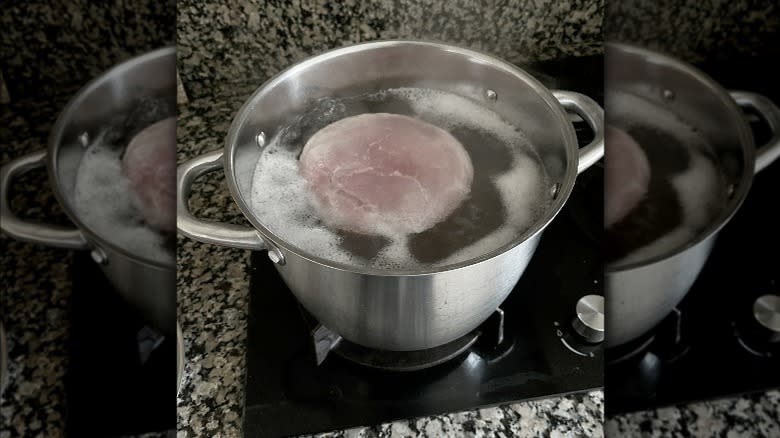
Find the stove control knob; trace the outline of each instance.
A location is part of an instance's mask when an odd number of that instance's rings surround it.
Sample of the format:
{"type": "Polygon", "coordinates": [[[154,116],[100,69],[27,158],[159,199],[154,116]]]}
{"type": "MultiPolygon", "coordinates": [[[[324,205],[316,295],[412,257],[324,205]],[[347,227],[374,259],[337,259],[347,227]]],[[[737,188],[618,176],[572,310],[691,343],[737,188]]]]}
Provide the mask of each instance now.
{"type": "Polygon", "coordinates": [[[576,305],[576,316],[572,323],[573,329],[585,342],[592,343],[601,343],[604,339],[604,300],[603,296],[597,295],[586,295],[579,299],[576,305]]]}
{"type": "Polygon", "coordinates": [[[770,342],[776,342],[780,341],[780,296],[772,294],[765,294],[756,299],[753,305],[753,316],[760,326],[764,329],[764,333],[768,334],[770,342]]]}

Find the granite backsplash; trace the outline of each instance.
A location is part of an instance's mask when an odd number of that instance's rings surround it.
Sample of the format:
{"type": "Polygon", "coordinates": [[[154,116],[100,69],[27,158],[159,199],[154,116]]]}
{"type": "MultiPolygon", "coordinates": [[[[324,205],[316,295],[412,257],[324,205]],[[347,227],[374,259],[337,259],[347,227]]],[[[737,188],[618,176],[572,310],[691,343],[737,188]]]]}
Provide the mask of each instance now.
{"type": "Polygon", "coordinates": [[[85,0],[66,0],[54,2],[34,0],[15,2],[3,2],[0,18],[0,66],[11,100],[58,95],[78,88],[110,67],[128,58],[159,47],[175,43],[176,0],[110,0],[103,2],[92,2],[85,0]]]}
{"type": "Polygon", "coordinates": [[[325,0],[247,0],[208,1],[185,0],[177,2],[177,41],[179,52],[179,68],[185,90],[193,98],[222,93],[234,83],[253,81],[259,84],[291,64],[329,49],[376,39],[408,38],[441,41],[479,49],[519,64],[566,56],[590,55],[601,52],[604,38],[636,43],[667,52],[691,62],[754,55],[780,55],[780,3],[755,0],[725,1],[632,0],[608,2],[601,0],[566,1],[540,0],[459,0],[444,2],[428,0],[394,0],[329,2],[325,0]]]}
{"type": "Polygon", "coordinates": [[[606,39],[633,43],[669,53],[689,62],[732,59],[740,57],[760,56],[775,60],[780,54],[780,3],[773,1],[751,0],[734,1],[720,0],[627,0],[607,2],[604,30],[606,39]]]}
{"type": "Polygon", "coordinates": [[[540,0],[459,0],[444,2],[428,0],[332,1],[322,0],[249,0],[206,1],[184,0],[178,2],[177,37],[179,72],[188,97],[195,98],[222,93],[234,83],[255,82],[258,86],[274,74],[295,62],[333,48],[371,40],[403,38],[441,41],[482,50],[518,64],[566,56],[592,55],[602,52],[602,22],[605,0],[566,1],[540,0]]]}

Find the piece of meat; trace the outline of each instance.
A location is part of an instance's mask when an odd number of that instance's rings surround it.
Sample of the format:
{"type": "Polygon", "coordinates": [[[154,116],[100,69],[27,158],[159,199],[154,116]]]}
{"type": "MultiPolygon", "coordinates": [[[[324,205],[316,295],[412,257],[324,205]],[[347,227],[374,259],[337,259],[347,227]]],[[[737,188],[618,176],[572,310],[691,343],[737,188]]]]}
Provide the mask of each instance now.
{"type": "Polygon", "coordinates": [[[314,205],[321,219],[331,226],[364,234],[395,236],[422,232],[449,216],[470,192],[473,175],[472,161],[463,147],[448,131],[404,115],[376,113],[349,117],[328,125],[314,134],[305,145],[300,158],[299,168],[313,195],[314,205]]]}
{"type": "Polygon", "coordinates": [[[647,192],[650,176],[650,168],[648,160],[643,150],[630,135],[620,129],[607,125],[605,135],[605,207],[604,216],[605,228],[609,228],[623,219],[638,205],[647,192]]]}
{"type": "Polygon", "coordinates": [[[122,170],[129,180],[131,189],[134,193],[134,200],[145,221],[151,226],[161,231],[170,232],[175,231],[176,223],[176,190],[175,186],[176,170],[176,117],[171,117],[150,125],[134,136],[126,148],[122,162],[122,170]]]}

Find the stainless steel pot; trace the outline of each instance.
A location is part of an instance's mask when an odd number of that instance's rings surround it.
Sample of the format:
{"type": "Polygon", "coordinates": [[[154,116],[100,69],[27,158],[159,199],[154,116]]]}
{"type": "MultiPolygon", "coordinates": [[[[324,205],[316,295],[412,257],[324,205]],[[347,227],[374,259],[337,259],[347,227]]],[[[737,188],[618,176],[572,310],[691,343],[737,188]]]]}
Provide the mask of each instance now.
{"type": "Polygon", "coordinates": [[[133,254],[92,231],[78,216],[72,203],[76,172],[85,150],[79,137],[83,135],[92,136],[109,124],[111,117],[118,112],[127,110],[140,96],[170,96],[171,102],[175,101],[176,79],[176,60],[175,49],[171,47],[157,50],[129,60],[111,69],[84,87],[67,105],[57,119],[49,138],[48,149],[31,153],[7,163],[0,172],[1,230],[14,239],[48,246],[91,251],[93,257],[122,296],[139,310],[157,328],[167,334],[175,334],[176,303],[174,262],[166,264],[149,259],[143,254],[133,254]],[[30,170],[46,165],[50,183],[57,200],[76,227],[71,228],[28,222],[17,217],[9,208],[8,189],[15,177],[30,170]]]}
{"type": "MultiPolygon", "coordinates": [[[[685,246],[645,261],[607,268],[605,273],[606,287],[606,338],[608,347],[620,345],[639,337],[654,327],[681,301],[696,279],[711,251],[719,231],[735,213],[747,195],[755,173],[760,171],[780,156],[780,109],[763,96],[746,92],[726,91],[710,78],[690,65],[665,55],[629,45],[610,43],[606,45],[606,61],[605,81],[608,95],[614,90],[627,91],[651,100],[684,118],[710,142],[721,164],[729,186],[733,188],[726,206],[718,217],[705,232],[685,246]],[[769,143],[759,148],[755,146],[751,131],[739,107],[751,107],[762,115],[772,129],[773,135],[769,143]]],[[[607,107],[607,120],[609,123],[609,107],[607,107]]]]}
{"type": "Polygon", "coordinates": [[[296,64],[261,86],[241,108],[228,133],[225,148],[194,159],[178,167],[178,231],[198,241],[254,250],[267,250],[279,273],[302,305],[324,325],[352,342],[373,348],[400,351],[419,350],[441,345],[468,333],[486,319],[510,293],[531,258],[544,229],[565,204],[578,174],[603,156],[603,110],[592,100],[577,93],[549,91],[529,74],[508,63],[482,53],[448,45],[409,41],[387,41],[362,44],[331,51],[296,64]],[[353,96],[395,87],[425,87],[453,92],[485,103],[524,132],[539,151],[551,181],[552,205],[541,219],[514,242],[475,259],[437,269],[413,271],[387,271],[345,265],[315,257],[275,236],[254,214],[248,203],[254,167],[266,138],[272,138],[293,115],[303,112],[316,98],[353,96]],[[231,195],[253,227],[202,221],[188,211],[187,202],[193,180],[204,173],[224,168],[231,195]],[[594,141],[580,151],[566,110],[583,117],[595,133],[594,141]]]}

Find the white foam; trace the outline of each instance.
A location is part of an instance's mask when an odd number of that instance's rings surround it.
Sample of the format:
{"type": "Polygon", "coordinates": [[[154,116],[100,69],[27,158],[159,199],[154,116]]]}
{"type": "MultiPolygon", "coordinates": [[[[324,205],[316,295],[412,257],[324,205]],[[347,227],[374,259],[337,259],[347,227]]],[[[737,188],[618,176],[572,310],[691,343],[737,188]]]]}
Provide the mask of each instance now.
{"type": "Polygon", "coordinates": [[[384,247],[378,254],[374,263],[378,266],[388,269],[409,269],[409,261],[414,260],[414,258],[410,250],[407,236],[399,236],[392,239],[389,244],[384,247]]]}
{"type": "Polygon", "coordinates": [[[251,200],[252,208],[262,219],[263,223],[281,237],[319,257],[327,258],[342,263],[351,263],[352,255],[338,247],[341,239],[334,231],[321,224],[310,207],[309,194],[304,179],[298,174],[297,153],[281,146],[278,136],[273,139],[259,159],[255,169],[252,186],[251,200]]]}
{"type": "Polygon", "coordinates": [[[452,130],[462,126],[475,127],[498,137],[506,144],[516,144],[521,140],[527,143],[525,136],[512,125],[505,121],[493,111],[463,96],[432,89],[410,88],[397,88],[386,90],[377,94],[397,97],[406,100],[420,118],[448,130],[452,130]]]}
{"type": "Polygon", "coordinates": [[[172,263],[174,259],[173,251],[166,247],[163,237],[143,222],[142,216],[135,207],[129,182],[122,172],[121,165],[121,148],[115,148],[105,144],[103,140],[105,134],[100,134],[86,150],[77,169],[74,191],[74,207],[80,219],[101,237],[134,254],[141,254],[153,260],[163,263],[172,263]]]}
{"type": "Polygon", "coordinates": [[[715,214],[719,212],[721,207],[723,185],[722,176],[712,161],[700,153],[693,153],[691,157],[690,166],[687,171],[671,178],[671,183],[677,192],[680,203],[683,209],[684,223],[694,229],[706,226],[715,214]]]}
{"type": "MultiPolygon", "coordinates": [[[[477,242],[434,264],[423,265],[414,258],[409,246],[409,235],[384,235],[390,242],[371,260],[361,259],[342,247],[342,236],[317,218],[305,180],[298,172],[298,154],[304,144],[283,144],[287,136],[284,131],[274,136],[260,155],[254,172],[249,204],[262,223],[279,237],[313,255],[336,262],[382,269],[410,269],[442,266],[469,260],[494,250],[516,239],[538,219],[549,203],[546,196],[547,176],[536,153],[524,135],[494,112],[468,99],[438,91],[408,88],[387,90],[369,97],[380,100],[390,95],[407,101],[420,119],[450,131],[461,126],[490,133],[504,142],[512,157],[510,169],[493,179],[494,184],[500,194],[506,214],[505,224],[477,242]]],[[[474,167],[475,176],[481,169],[474,167]]],[[[337,102],[328,107],[338,106],[337,102]]]]}
{"type": "Polygon", "coordinates": [[[530,227],[539,214],[540,208],[544,206],[541,200],[545,187],[546,177],[538,161],[527,155],[515,155],[510,170],[494,178],[494,182],[502,197],[503,204],[507,211],[508,222],[517,229],[524,229],[530,227]]]}
{"type": "Polygon", "coordinates": [[[494,183],[498,189],[506,212],[507,218],[504,225],[476,242],[462,249],[446,259],[443,264],[451,264],[461,262],[487,253],[497,249],[513,241],[530,227],[543,212],[546,203],[542,201],[546,178],[538,161],[527,155],[516,155],[510,170],[494,178],[494,183]]]}

